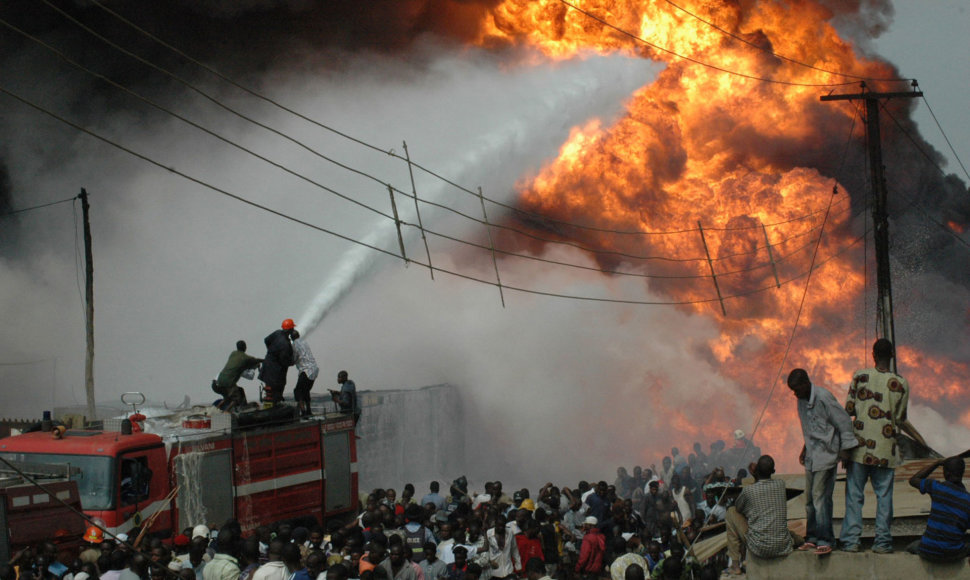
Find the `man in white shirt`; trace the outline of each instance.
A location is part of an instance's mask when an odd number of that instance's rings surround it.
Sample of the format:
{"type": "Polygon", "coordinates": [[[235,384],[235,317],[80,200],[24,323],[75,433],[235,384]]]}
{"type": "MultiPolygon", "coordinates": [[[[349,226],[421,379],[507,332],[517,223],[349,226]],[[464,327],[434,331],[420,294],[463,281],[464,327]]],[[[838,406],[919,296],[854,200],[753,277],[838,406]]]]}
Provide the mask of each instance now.
{"type": "MultiPolygon", "coordinates": [[[[280,540],[275,539],[270,542],[267,554],[269,559],[266,563],[261,566],[254,572],[252,580],[286,580],[291,575],[282,559],[282,551],[285,544],[280,540]]],[[[208,577],[204,580],[210,580],[208,577]]],[[[207,567],[211,566],[211,562],[207,567]]]]}
{"type": "Polygon", "coordinates": [[[503,579],[514,575],[515,570],[521,568],[521,562],[515,539],[509,535],[506,527],[499,522],[494,527],[488,531],[489,556],[491,568],[491,576],[495,579],[503,579]]]}

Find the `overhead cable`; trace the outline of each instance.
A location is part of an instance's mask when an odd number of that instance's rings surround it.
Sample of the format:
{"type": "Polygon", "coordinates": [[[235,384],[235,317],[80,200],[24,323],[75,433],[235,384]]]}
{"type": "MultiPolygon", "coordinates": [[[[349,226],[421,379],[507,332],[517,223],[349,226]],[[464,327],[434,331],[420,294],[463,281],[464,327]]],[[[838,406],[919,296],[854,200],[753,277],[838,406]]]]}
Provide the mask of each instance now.
{"type": "MultiPolygon", "coordinates": [[[[235,142],[211,130],[99,73],[84,66],[62,51],[0,18],[1,24],[39,44],[72,66],[177,119],[239,150],[319,188],[389,220],[394,220],[393,216],[325,185],[235,142]]],[[[671,258],[660,256],[644,256],[598,249],[581,244],[544,237],[503,224],[488,224],[488,225],[513,232],[517,234],[548,243],[566,245],[592,253],[609,255],[638,260],[654,260],[675,262],[702,261],[706,258],[671,258]]],[[[397,193],[424,203],[449,211],[481,225],[486,225],[481,219],[433,201],[418,198],[413,194],[399,189],[359,170],[354,173],[366,175],[376,182],[391,188],[397,193]]],[[[766,247],[759,246],[750,252],[717,256],[717,261],[745,255],[754,254],[766,247]]],[[[711,227],[711,231],[739,231],[743,229],[751,229],[758,226],[723,228],[711,227]]],[[[800,216],[778,223],[790,223],[804,218],[807,216],[800,216]]],[[[640,274],[611,271],[611,274],[644,276],[640,274]]],[[[502,251],[506,254],[532,259],[533,257],[502,251]]],[[[422,229],[435,235],[447,237],[431,230],[422,229]]],[[[788,238],[775,243],[782,244],[793,238],[788,238]]],[[[808,231],[792,237],[804,235],[813,230],[808,231]]],[[[697,232],[696,228],[684,232],[697,232]]]]}
{"type": "MultiPolygon", "coordinates": [[[[292,216],[253,201],[171,167],[73,122],[1,86],[0,92],[17,101],[100,141],[167,172],[234,200],[300,225],[370,249],[394,258],[404,260],[405,258],[385,249],[292,216]]],[[[529,294],[586,301],[644,305],[674,305],[703,304],[717,301],[721,298],[695,300],[663,301],[626,300],[552,293],[503,284],[501,288],[529,294]]],[[[498,283],[424,263],[419,260],[412,259],[408,262],[452,276],[497,287],[498,283]]],[[[729,298],[748,296],[776,288],[775,283],[765,287],[722,297],[729,298]]],[[[797,280],[811,272],[794,275],[780,284],[786,284],[797,280]]],[[[829,258],[833,259],[857,243],[853,242],[829,258]]]]}
{"type": "Polygon", "coordinates": [[[47,203],[25,208],[18,209],[6,212],[0,215],[2,217],[26,212],[48,207],[55,205],[72,201],[76,198],[72,197],[70,198],[64,199],[57,201],[47,203]]]}
{"type": "MultiPolygon", "coordinates": [[[[612,275],[631,276],[647,278],[677,278],[710,277],[710,275],[696,276],[671,276],[644,274],[596,268],[558,261],[502,250],[496,249],[497,252],[507,255],[527,259],[550,263],[563,266],[587,270],[593,270],[612,275]]],[[[665,260],[672,262],[684,262],[702,260],[704,258],[690,259],[665,258],[661,256],[635,256],[631,254],[615,253],[629,258],[665,260]]],[[[485,249],[484,246],[450,236],[428,229],[424,229],[427,233],[453,241],[485,249]]],[[[572,243],[567,243],[586,252],[595,253],[607,253],[607,251],[601,250],[572,243]]],[[[760,265],[759,266],[751,267],[744,269],[725,272],[721,275],[729,275],[739,273],[748,272],[765,266],[760,265]]],[[[360,202],[353,200],[357,204],[386,218],[391,218],[387,214],[360,202]]],[[[345,199],[351,199],[346,196],[327,187],[308,179],[306,180],[345,199]]],[[[753,251],[742,254],[736,254],[724,256],[720,256],[716,259],[721,260],[744,255],[757,253],[758,249],[764,249],[760,246],[753,251]]],[[[206,129],[198,126],[194,123],[174,113],[170,113],[178,118],[210,134],[213,134],[206,129]]],[[[816,228],[812,228],[806,232],[801,233],[784,240],[775,243],[780,245],[792,239],[809,233],[816,228]]],[[[257,154],[250,152],[244,148],[240,147],[239,148],[250,153],[263,160],[276,166],[279,166],[274,162],[264,158],[257,154]]],[[[213,135],[235,146],[235,144],[217,135],[213,135]]],[[[291,171],[287,171],[302,178],[302,176],[291,171]]],[[[118,87],[127,92],[132,92],[120,86],[118,87]]],[[[104,79],[114,85],[119,86],[108,79],[104,79]]],[[[0,23],[7,24],[1,18],[0,23]]],[[[100,78],[102,77],[96,73],[92,73],[100,78]]],[[[139,94],[131,93],[140,98],[139,94]]],[[[522,233],[528,235],[527,231],[522,233]]],[[[71,124],[76,128],[78,126],[71,124]]],[[[75,198],[68,200],[63,201],[69,201],[75,198]]]]}
{"type": "MultiPolygon", "coordinates": [[[[814,249],[809,269],[806,274],[805,286],[802,291],[801,296],[790,333],[776,374],[762,408],[751,432],[750,440],[753,440],[763,419],[777,385],[787,365],[788,359],[799,325],[804,308],[818,255],[825,226],[828,216],[827,212],[822,223],[822,230],[814,249]]],[[[831,200],[836,194],[834,188],[829,207],[831,208],[831,200]]]]}
{"type": "Polygon", "coordinates": [[[394,219],[391,215],[361,202],[354,198],[339,192],[256,152],[194,121],[116,82],[109,78],[82,65],[61,51],[0,18],[0,24],[13,30],[40,44],[71,65],[87,73],[137,99],[183,122],[228,145],[275,167],[293,176],[342,199],[389,219],[394,219]]]}
{"type": "MultiPolygon", "coordinates": [[[[242,84],[212,67],[200,61],[133,22],[105,5],[99,0],[89,0],[104,11],[136,31],[227,83],[256,98],[315,126],[370,149],[397,159],[475,198],[479,197],[478,192],[460,184],[413,160],[367,142],[310,117],[242,84]]],[[[527,211],[515,206],[484,196],[485,201],[521,215],[525,215],[551,223],[558,224],[585,230],[624,235],[663,235],[693,232],[698,232],[697,228],[669,231],[620,230],[587,225],[560,220],[545,215],[527,211]]],[[[820,210],[806,216],[800,216],[779,222],[764,224],[768,228],[815,216],[820,210]]],[[[477,218],[463,214],[447,206],[421,199],[422,203],[432,205],[480,222],[477,218]]],[[[712,227],[705,228],[711,230],[754,229],[762,227],[758,226],[712,227]]],[[[355,172],[379,182],[385,186],[389,184],[373,176],[354,170],[355,172]]],[[[396,188],[396,192],[406,195],[411,195],[396,188]]],[[[215,99],[209,95],[203,94],[209,100],[215,99]]],[[[324,156],[325,160],[340,164],[324,156]]],[[[73,18],[65,14],[65,16],[76,22],[73,18]]],[[[189,81],[179,79],[183,84],[189,81]]],[[[200,90],[193,87],[196,92],[200,90]]]]}
{"type": "Polygon", "coordinates": [[[49,359],[39,359],[27,361],[11,362],[0,362],[0,367],[25,366],[34,365],[49,362],[55,359],[47,358],[49,359]]]}
{"type": "MultiPolygon", "coordinates": [[[[916,139],[898,120],[885,106],[883,109],[892,120],[896,126],[908,139],[915,148],[926,157],[937,170],[944,176],[946,175],[945,171],[932,158],[928,153],[924,151],[916,139]]],[[[965,240],[954,232],[950,228],[938,221],[927,213],[921,206],[916,199],[901,192],[906,197],[910,200],[912,206],[917,208],[923,215],[933,223],[943,229],[956,240],[965,246],[970,247],[970,243],[965,240]]]]}
{"type": "MultiPolygon", "coordinates": [[[[839,192],[836,180],[821,226],[821,230],[814,249],[809,269],[806,275],[806,280],[788,339],[786,345],[785,350],[779,363],[778,370],[772,382],[767,396],[751,432],[751,437],[745,441],[745,450],[749,446],[760,426],[775,390],[787,365],[788,358],[798,329],[811,281],[811,275],[814,270],[824,231],[834,199],[839,192]]],[[[850,115],[851,123],[841,161],[836,175],[840,174],[845,165],[845,161],[848,155],[848,146],[851,141],[855,128],[855,117],[850,115]]],[[[868,239],[868,229],[862,233],[861,239],[868,239]]]]}
{"type": "Polygon", "coordinates": [[[916,139],[899,121],[886,106],[884,102],[880,104],[880,109],[887,114],[897,127],[906,137],[917,151],[918,152],[937,169],[941,176],[945,176],[946,172],[926,150],[921,145],[916,139]]]}
{"type": "Polygon", "coordinates": [[[17,32],[48,49],[67,63],[92,76],[155,108],[228,145],[275,167],[293,176],[342,199],[389,219],[394,219],[391,215],[365,204],[354,198],[337,191],[252,150],[146,97],[105,76],[82,65],[63,52],[0,18],[0,24],[17,32]]]}
{"type": "Polygon", "coordinates": [[[969,182],[970,180],[970,175],[962,160],[953,146],[936,116],[926,98],[924,93],[922,97],[923,101],[926,105],[927,109],[941,133],[951,152],[963,171],[969,182]]]}
{"type": "Polygon", "coordinates": [[[908,195],[904,192],[898,192],[910,202],[910,206],[915,208],[920,213],[929,221],[943,230],[963,246],[970,249],[970,242],[969,242],[952,230],[952,228],[939,221],[928,213],[928,211],[914,198],[908,195]]]}
{"type": "Polygon", "coordinates": [[[829,70],[812,65],[780,54],[761,45],[748,40],[744,37],[727,30],[689,10],[675,3],[671,0],[666,0],[667,3],[695,19],[736,40],[763,52],[780,59],[806,68],[827,74],[860,80],[865,80],[891,82],[909,82],[913,79],[901,78],[883,78],[871,77],[829,70]]]}
{"type": "Polygon", "coordinates": [[[655,44],[604,19],[566,0],[558,0],[563,4],[608,27],[643,44],[686,61],[706,67],[720,72],[747,79],[776,84],[791,86],[814,87],[831,87],[855,84],[855,81],[850,81],[838,83],[805,83],[775,79],[733,71],[692,57],[683,55],[665,47],[655,44]]]}
{"type": "MultiPolygon", "coordinates": [[[[236,110],[193,84],[182,77],[126,49],[89,27],[48,0],[40,0],[85,31],[114,49],[176,81],[220,108],[239,118],[274,134],[296,145],[317,157],[351,172],[375,181],[386,187],[388,184],[382,180],[327,156],[299,140],[285,133],[236,110]]],[[[96,73],[91,73],[107,80],[106,78],[96,73]]],[[[17,29],[4,22],[12,28],[17,29]]]]}
{"type": "Polygon", "coordinates": [[[47,115],[77,130],[165,171],[172,173],[203,187],[230,198],[298,224],[371,249],[393,257],[400,258],[397,254],[370,244],[291,216],[218,187],[171,167],[73,122],[1,86],[0,92],[23,104],[47,115]]]}
{"type": "MultiPolygon", "coordinates": [[[[507,285],[503,281],[502,288],[529,294],[535,294],[550,297],[586,301],[640,305],[682,305],[707,304],[719,302],[722,298],[714,297],[707,299],[675,301],[650,301],[617,299],[593,297],[547,292],[507,285]]],[[[723,295],[722,299],[742,298],[777,289],[778,285],[772,283],[770,284],[747,291],[723,295]]],[[[834,254],[814,265],[812,270],[817,270],[823,265],[847,252],[860,242],[864,236],[860,236],[851,242],[845,247],[834,254]]],[[[495,282],[455,273],[435,267],[435,270],[493,286],[498,286],[495,282]]],[[[811,272],[803,272],[780,281],[779,285],[783,286],[797,281],[807,276],[811,272]]]]}

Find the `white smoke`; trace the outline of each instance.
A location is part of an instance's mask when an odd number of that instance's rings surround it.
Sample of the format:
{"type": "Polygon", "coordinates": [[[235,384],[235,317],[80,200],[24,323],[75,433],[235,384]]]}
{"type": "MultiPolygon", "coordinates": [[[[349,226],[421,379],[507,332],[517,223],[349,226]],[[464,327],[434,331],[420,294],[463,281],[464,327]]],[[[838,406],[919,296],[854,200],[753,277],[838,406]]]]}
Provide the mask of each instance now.
{"type": "MultiPolygon", "coordinates": [[[[424,94],[404,95],[402,101],[425,104],[425,115],[415,115],[416,127],[405,131],[420,138],[416,142],[429,141],[429,134],[441,134],[440,143],[455,143],[456,147],[433,170],[444,176],[453,176],[469,190],[488,182],[486,196],[504,203],[513,203],[514,183],[524,172],[535,168],[565,137],[570,125],[563,122],[566,117],[576,120],[595,115],[614,115],[618,103],[627,97],[652,67],[644,62],[640,67],[627,59],[580,60],[550,69],[522,68],[504,72],[498,70],[480,71],[472,77],[449,74],[454,83],[439,86],[437,95],[428,94],[423,87],[417,90],[424,94]],[[474,110],[478,103],[492,103],[496,105],[474,110]],[[429,126],[425,123],[428,116],[436,120],[429,126]]],[[[328,273],[317,295],[298,320],[305,333],[311,333],[330,311],[375,264],[378,253],[358,245],[346,252],[332,272],[328,273]]],[[[417,192],[421,199],[450,207],[468,205],[467,192],[462,192],[415,169],[417,182],[430,184],[417,192]]],[[[397,249],[397,229],[392,221],[378,218],[362,241],[369,245],[397,249]]],[[[420,234],[413,228],[405,228],[403,236],[413,259],[426,264],[428,259],[424,249],[412,243],[420,234]]],[[[422,211],[432,228],[439,228],[445,210],[426,205],[422,211]]],[[[418,222],[411,200],[398,196],[398,208],[414,224],[418,222]]],[[[466,232],[484,231],[472,222],[465,222],[466,232]]],[[[399,182],[400,189],[411,193],[410,182],[399,182]]],[[[472,199],[471,215],[481,219],[472,199]]],[[[409,86],[404,90],[411,93],[417,87],[409,86]]]]}
{"type": "MultiPolygon", "coordinates": [[[[75,195],[83,185],[91,193],[95,280],[95,375],[98,399],[111,402],[125,391],[145,391],[152,400],[178,402],[187,393],[196,402],[212,398],[208,385],[239,338],[247,340],[254,355],[262,352],[261,338],[304,308],[301,326],[311,328],[315,310],[321,316],[363,274],[401,263],[238,203],[137,160],[22,107],[4,103],[11,114],[4,124],[21,135],[17,148],[7,151],[17,208],[75,195]],[[46,143],[73,143],[47,152],[46,143]]],[[[267,75],[266,90],[293,107],[388,150],[400,153],[405,139],[415,160],[469,187],[482,186],[488,197],[509,200],[516,181],[555,155],[570,129],[594,116],[610,117],[622,111],[622,101],[657,69],[643,59],[590,57],[541,68],[512,67],[484,53],[440,56],[436,46],[415,50],[428,58],[409,64],[394,56],[358,55],[337,72],[321,66],[318,72],[283,70],[267,75]]],[[[70,203],[22,215],[20,244],[24,257],[0,265],[4,272],[0,307],[10,330],[1,339],[8,362],[57,357],[56,371],[0,367],[0,379],[9,385],[30,384],[37,396],[13,398],[6,404],[6,414],[38,414],[38,406],[83,403],[83,303],[77,289],[74,224],[70,203]]],[[[388,221],[376,228],[374,215],[216,142],[172,119],[141,124],[137,113],[108,111],[92,128],[171,167],[298,218],[397,253],[396,231],[388,221]]],[[[343,171],[194,97],[178,101],[180,112],[355,199],[390,213],[386,187],[343,171]]],[[[227,102],[338,159],[410,192],[408,167],[382,153],[368,150],[223,88],[205,87],[227,102]]],[[[478,200],[417,172],[418,194],[477,216],[482,212],[478,200]]],[[[484,232],[476,223],[470,229],[443,212],[421,208],[425,226],[472,240],[484,232]]],[[[432,263],[447,263],[456,248],[431,239],[432,263]]],[[[309,341],[328,369],[340,363],[327,358],[323,331],[309,341]]],[[[417,384],[407,370],[388,383],[364,380],[369,388],[417,384]]],[[[409,255],[425,261],[424,250],[413,228],[406,230],[409,255]]],[[[416,224],[412,201],[398,197],[402,220],[416,224]]],[[[64,113],[63,99],[37,100],[64,113]]],[[[407,270],[432,286],[426,270],[414,267],[407,270]]]]}

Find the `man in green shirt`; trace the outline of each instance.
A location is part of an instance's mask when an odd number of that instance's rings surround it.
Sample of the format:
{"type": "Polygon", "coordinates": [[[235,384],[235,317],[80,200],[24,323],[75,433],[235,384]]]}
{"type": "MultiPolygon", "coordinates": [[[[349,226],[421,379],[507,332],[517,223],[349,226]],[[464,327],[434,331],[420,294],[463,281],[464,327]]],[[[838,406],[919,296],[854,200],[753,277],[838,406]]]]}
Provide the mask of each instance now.
{"type": "Polygon", "coordinates": [[[236,344],[237,349],[231,353],[224,367],[212,384],[213,391],[222,396],[223,400],[219,405],[219,409],[226,410],[245,405],[247,400],[243,389],[236,384],[246,370],[255,369],[263,360],[247,355],[245,351],[247,347],[245,341],[239,340],[236,344]]]}

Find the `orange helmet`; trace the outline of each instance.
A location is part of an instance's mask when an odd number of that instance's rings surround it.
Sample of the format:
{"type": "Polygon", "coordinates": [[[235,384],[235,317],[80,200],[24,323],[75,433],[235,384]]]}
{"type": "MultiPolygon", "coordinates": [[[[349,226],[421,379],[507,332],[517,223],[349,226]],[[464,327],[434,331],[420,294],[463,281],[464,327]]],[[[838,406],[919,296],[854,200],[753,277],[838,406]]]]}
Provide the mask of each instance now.
{"type": "Polygon", "coordinates": [[[91,526],[87,528],[82,540],[92,543],[103,543],[103,533],[101,529],[95,526],[91,526]]]}
{"type": "Polygon", "coordinates": [[[288,318],[282,321],[281,328],[284,330],[290,330],[295,328],[295,323],[293,319],[288,318]]]}

